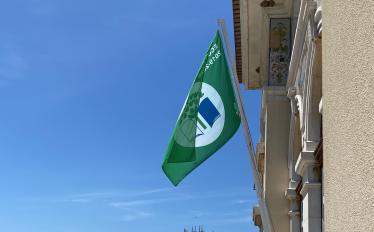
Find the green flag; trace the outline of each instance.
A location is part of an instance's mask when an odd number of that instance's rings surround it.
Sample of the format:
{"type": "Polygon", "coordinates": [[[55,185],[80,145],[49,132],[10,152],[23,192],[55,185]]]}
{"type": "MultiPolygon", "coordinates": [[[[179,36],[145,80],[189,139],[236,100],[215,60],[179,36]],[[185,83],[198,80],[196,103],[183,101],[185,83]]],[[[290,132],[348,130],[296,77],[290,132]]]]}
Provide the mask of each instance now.
{"type": "Polygon", "coordinates": [[[184,105],[178,119],[162,165],[163,170],[167,176],[174,185],[178,185],[182,180],[187,175],[226,143],[234,134],[237,130],[240,124],[240,118],[232,84],[231,85],[230,73],[226,59],[222,42],[219,31],[217,32],[205,56],[202,64],[194,81],[184,105]]]}

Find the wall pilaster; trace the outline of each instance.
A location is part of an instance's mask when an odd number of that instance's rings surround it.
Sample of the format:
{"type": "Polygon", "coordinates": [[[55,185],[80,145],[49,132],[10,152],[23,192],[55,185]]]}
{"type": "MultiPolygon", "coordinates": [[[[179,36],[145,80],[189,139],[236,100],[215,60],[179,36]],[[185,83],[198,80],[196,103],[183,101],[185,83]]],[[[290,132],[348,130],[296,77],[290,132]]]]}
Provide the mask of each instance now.
{"type": "Polygon", "coordinates": [[[302,220],[301,225],[302,223],[303,232],[322,232],[322,206],[321,202],[322,198],[321,191],[322,184],[321,183],[321,174],[319,166],[314,157],[314,152],[301,152],[295,168],[297,173],[302,177],[302,187],[300,193],[302,197],[302,220]]]}

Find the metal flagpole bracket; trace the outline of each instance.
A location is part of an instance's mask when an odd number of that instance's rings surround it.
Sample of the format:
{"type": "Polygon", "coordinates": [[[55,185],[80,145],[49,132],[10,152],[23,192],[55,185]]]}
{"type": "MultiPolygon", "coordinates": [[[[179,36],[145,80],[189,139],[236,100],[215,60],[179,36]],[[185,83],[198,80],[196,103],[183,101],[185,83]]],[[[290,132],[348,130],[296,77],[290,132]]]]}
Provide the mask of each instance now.
{"type": "Polygon", "coordinates": [[[234,88],[235,96],[237,100],[241,118],[241,120],[246,140],[247,147],[251,163],[251,167],[254,180],[256,188],[256,193],[260,208],[261,216],[265,232],[274,232],[273,228],[268,211],[268,208],[262,196],[263,192],[262,184],[260,182],[259,173],[257,168],[255,154],[252,141],[251,135],[243,105],[242,98],[240,91],[239,83],[237,75],[236,68],[233,61],[227,33],[224,19],[218,19],[217,22],[219,27],[219,31],[224,45],[225,54],[229,61],[228,65],[231,72],[231,81],[234,88]]]}

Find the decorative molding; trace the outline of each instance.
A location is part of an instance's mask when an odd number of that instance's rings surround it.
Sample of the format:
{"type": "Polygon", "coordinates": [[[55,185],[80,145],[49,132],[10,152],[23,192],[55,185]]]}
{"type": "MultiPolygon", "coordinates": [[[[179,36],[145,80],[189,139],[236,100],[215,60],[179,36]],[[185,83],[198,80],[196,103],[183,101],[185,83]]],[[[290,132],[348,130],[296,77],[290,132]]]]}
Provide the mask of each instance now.
{"type": "Polygon", "coordinates": [[[320,182],[305,182],[303,185],[301,190],[300,193],[304,198],[306,194],[306,193],[310,192],[313,189],[321,189],[322,185],[320,182]]]}
{"type": "Polygon", "coordinates": [[[287,96],[289,97],[291,106],[291,111],[294,116],[297,115],[298,111],[297,103],[296,100],[295,95],[296,97],[296,89],[295,87],[291,87],[288,89],[287,96]]]}
{"type": "Polygon", "coordinates": [[[300,214],[301,216],[300,207],[300,203],[299,201],[300,197],[297,191],[296,192],[296,188],[288,188],[285,193],[286,197],[290,202],[290,205],[288,213],[290,222],[290,231],[293,232],[299,232],[300,230],[300,214]]]}
{"type": "Polygon", "coordinates": [[[296,109],[297,111],[300,115],[300,125],[301,123],[300,127],[302,128],[304,127],[303,118],[304,114],[303,107],[303,98],[302,94],[298,93],[300,94],[296,94],[295,97],[296,109]]]}
{"type": "Polygon", "coordinates": [[[296,108],[292,98],[291,101],[291,110],[295,115],[298,110],[300,122],[300,127],[302,138],[302,151],[314,151],[318,144],[319,140],[319,126],[316,130],[316,122],[318,125],[318,120],[319,114],[315,116],[315,99],[313,99],[315,93],[313,85],[313,81],[315,68],[316,56],[315,57],[317,44],[315,39],[317,34],[314,19],[315,11],[318,3],[313,0],[303,0],[301,4],[295,37],[291,60],[287,85],[291,94],[296,88],[296,92],[295,96],[297,108],[296,108]]]}
{"type": "Polygon", "coordinates": [[[306,34],[305,42],[306,50],[306,60],[303,69],[302,78],[303,82],[299,84],[302,85],[303,91],[302,95],[303,97],[303,114],[301,119],[303,124],[302,123],[303,149],[305,151],[314,151],[316,148],[320,139],[320,124],[321,120],[320,115],[318,111],[318,105],[321,95],[322,88],[321,83],[321,69],[320,44],[320,40],[314,40],[316,32],[313,26],[314,22],[310,21],[306,34]]]}
{"type": "Polygon", "coordinates": [[[310,23],[311,15],[313,15],[316,7],[316,3],[312,0],[302,0],[300,7],[300,10],[294,38],[292,53],[290,62],[289,73],[287,84],[288,87],[295,85],[296,78],[298,73],[299,64],[301,60],[305,40],[306,30],[309,23],[310,23]]]}
{"type": "Polygon", "coordinates": [[[296,190],[298,185],[300,181],[300,177],[298,176],[296,177],[299,177],[295,180],[290,180],[289,183],[289,187],[287,188],[294,189],[296,190]]]}
{"type": "Polygon", "coordinates": [[[306,141],[306,136],[304,136],[303,146],[303,150],[306,151],[314,152],[316,149],[319,143],[320,142],[314,141],[306,141]]]}
{"type": "Polygon", "coordinates": [[[316,12],[314,16],[314,20],[316,24],[317,31],[317,35],[320,36],[322,35],[322,7],[320,2],[318,2],[318,6],[316,10],[316,12]]]}
{"type": "Polygon", "coordinates": [[[291,110],[292,115],[290,117],[290,125],[288,143],[288,161],[289,177],[290,181],[289,186],[295,179],[296,175],[294,169],[294,151],[295,131],[295,117],[296,113],[295,112],[296,104],[295,99],[293,93],[288,92],[288,97],[290,98],[291,110]]]}
{"type": "Polygon", "coordinates": [[[308,165],[313,165],[316,163],[314,155],[314,152],[305,152],[301,151],[295,166],[295,172],[301,176],[303,177],[304,171],[308,165]]]}
{"type": "Polygon", "coordinates": [[[296,188],[288,188],[285,192],[285,196],[288,200],[292,200],[297,198],[297,195],[296,188]]]}

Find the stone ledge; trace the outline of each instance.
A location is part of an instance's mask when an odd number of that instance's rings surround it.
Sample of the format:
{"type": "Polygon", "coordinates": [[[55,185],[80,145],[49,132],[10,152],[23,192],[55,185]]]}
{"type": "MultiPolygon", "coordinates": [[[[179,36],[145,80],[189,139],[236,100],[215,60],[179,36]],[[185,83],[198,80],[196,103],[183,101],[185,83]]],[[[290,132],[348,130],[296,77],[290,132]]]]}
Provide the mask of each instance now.
{"type": "Polygon", "coordinates": [[[295,171],[298,175],[303,176],[304,171],[306,167],[306,166],[311,165],[316,163],[314,155],[314,152],[300,152],[300,154],[297,160],[295,167],[295,171]]]}
{"type": "Polygon", "coordinates": [[[303,185],[301,190],[300,193],[304,198],[306,194],[311,189],[321,189],[322,185],[320,182],[305,182],[303,185]]]}
{"type": "Polygon", "coordinates": [[[285,197],[289,200],[296,199],[297,195],[296,190],[297,189],[289,188],[285,191],[285,197]]]}

